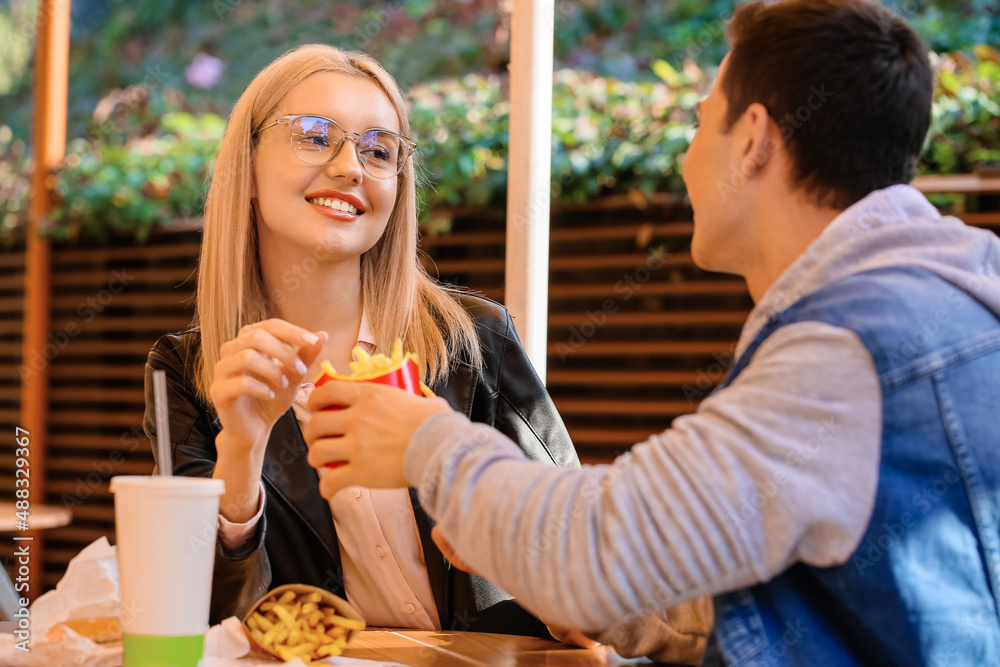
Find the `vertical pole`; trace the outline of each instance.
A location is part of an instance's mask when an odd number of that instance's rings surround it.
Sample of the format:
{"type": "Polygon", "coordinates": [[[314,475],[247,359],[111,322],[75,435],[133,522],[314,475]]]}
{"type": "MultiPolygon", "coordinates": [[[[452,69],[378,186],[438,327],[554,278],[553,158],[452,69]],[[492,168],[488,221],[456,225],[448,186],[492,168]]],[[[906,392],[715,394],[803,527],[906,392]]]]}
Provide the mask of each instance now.
{"type": "Polygon", "coordinates": [[[515,318],[515,324],[525,350],[543,382],[546,376],[547,347],[550,198],[554,0],[514,0],[511,35],[511,95],[506,247],[506,270],[505,303],[515,318]]]}
{"type": "MultiPolygon", "coordinates": [[[[38,10],[35,65],[34,159],[30,221],[27,238],[24,298],[24,319],[22,363],[21,428],[28,431],[30,442],[29,457],[30,501],[32,505],[45,503],[47,414],[48,402],[48,359],[45,352],[50,325],[51,285],[51,243],[39,235],[39,224],[48,214],[51,207],[51,192],[55,184],[51,172],[65,157],[68,86],[68,65],[70,22],[70,0],[41,0],[38,10]]],[[[36,530],[25,534],[32,537],[28,598],[34,599],[41,593],[44,549],[41,532],[36,530]]]]}

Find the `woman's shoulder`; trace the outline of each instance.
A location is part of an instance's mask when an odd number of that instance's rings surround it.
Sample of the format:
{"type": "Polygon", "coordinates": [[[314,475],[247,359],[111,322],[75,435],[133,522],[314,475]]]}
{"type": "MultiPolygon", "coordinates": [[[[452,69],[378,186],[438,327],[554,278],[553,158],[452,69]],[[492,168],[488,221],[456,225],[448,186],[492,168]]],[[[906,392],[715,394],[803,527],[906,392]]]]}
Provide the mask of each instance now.
{"type": "Polygon", "coordinates": [[[484,296],[476,293],[463,291],[455,294],[457,301],[470,316],[475,324],[480,339],[503,338],[510,338],[514,337],[511,319],[508,311],[503,305],[484,296]]]}
{"type": "Polygon", "coordinates": [[[165,334],[156,342],[149,353],[148,363],[156,368],[162,364],[178,365],[185,367],[192,365],[196,359],[200,344],[200,327],[193,327],[179,332],[165,334]]]}

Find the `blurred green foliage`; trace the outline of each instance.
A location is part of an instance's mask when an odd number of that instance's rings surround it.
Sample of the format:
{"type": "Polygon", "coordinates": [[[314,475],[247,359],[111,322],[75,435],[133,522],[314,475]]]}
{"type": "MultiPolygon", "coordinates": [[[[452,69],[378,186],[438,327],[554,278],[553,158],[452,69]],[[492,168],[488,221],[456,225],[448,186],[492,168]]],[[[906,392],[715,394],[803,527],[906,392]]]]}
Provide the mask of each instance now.
{"type": "MultiPolygon", "coordinates": [[[[609,192],[682,191],[678,160],[694,135],[694,107],[710,86],[710,74],[690,63],[686,71],[677,72],[664,62],[674,75],[672,86],[663,81],[628,82],[571,69],[558,70],[554,77],[552,135],[552,198],[557,203],[583,202],[609,192]]],[[[411,124],[421,146],[420,151],[429,184],[423,190],[423,210],[432,211],[440,206],[505,206],[509,104],[501,99],[499,80],[471,74],[463,78],[415,87],[411,92],[411,124]]]]}
{"type": "MultiPolygon", "coordinates": [[[[93,237],[115,232],[145,238],[156,224],[200,215],[205,189],[225,123],[221,116],[172,111],[154,94],[144,98],[139,87],[123,94],[119,116],[113,114],[88,137],[71,141],[65,166],[58,174],[59,205],[54,209],[50,232],[57,238],[93,237]]],[[[683,192],[679,169],[694,131],[694,106],[706,92],[713,74],[690,61],[679,71],[664,60],[652,64],[659,80],[630,82],[571,69],[557,70],[553,89],[552,192],[554,203],[580,203],[608,194],[648,195],[654,192],[683,192]]],[[[413,87],[410,92],[412,134],[419,141],[418,164],[423,182],[420,193],[424,220],[456,206],[505,207],[509,105],[502,97],[503,82],[498,75],[468,75],[413,87]]],[[[981,46],[972,60],[959,53],[939,59],[932,127],[921,168],[922,173],[974,172],[977,162],[1000,160],[1000,52],[981,46]]],[[[26,217],[29,166],[24,154],[24,143],[0,130],[0,235],[22,228],[26,217]]]]}
{"type": "MultiPolygon", "coordinates": [[[[511,0],[391,0],[375,4],[361,0],[281,2],[277,0],[216,0],[166,3],[154,0],[74,0],[70,74],[69,143],[65,168],[58,174],[58,204],[48,225],[56,238],[98,236],[115,231],[144,238],[156,223],[199,215],[215,151],[231,106],[255,74],[288,48],[311,41],[371,52],[395,76],[410,97],[413,132],[420,145],[421,201],[424,218],[449,206],[505,206],[508,110],[505,94],[511,0]]],[[[556,67],[553,94],[553,198],[556,203],[580,202],[609,193],[681,192],[680,166],[693,132],[693,106],[705,92],[715,66],[725,52],[724,27],[735,4],[732,0],[671,0],[654,4],[643,0],[555,0],[554,36],[556,67]]],[[[979,161],[1000,160],[1000,58],[995,50],[970,44],[1000,44],[1000,8],[995,0],[885,0],[916,28],[934,51],[955,51],[941,60],[932,131],[921,168],[924,173],[972,172],[979,161]]],[[[25,221],[30,169],[27,144],[31,105],[31,49],[40,18],[33,0],[0,0],[0,229],[0,236],[9,242],[25,221]]]]}
{"type": "MultiPolygon", "coordinates": [[[[126,143],[106,141],[103,137],[79,138],[69,143],[64,167],[59,172],[52,215],[43,228],[55,239],[104,238],[113,233],[130,236],[141,242],[147,238],[156,224],[199,216],[218,147],[225,125],[225,120],[213,114],[194,116],[185,112],[168,112],[163,115],[156,131],[148,135],[131,137],[126,143]]],[[[23,154],[23,142],[10,140],[9,132],[0,137],[0,235],[16,237],[23,229],[27,216],[30,162],[23,154]]]]}
{"type": "MultiPolygon", "coordinates": [[[[85,135],[95,107],[108,92],[154,79],[160,87],[173,90],[184,100],[183,109],[196,114],[214,112],[224,116],[254,75],[283,52],[302,43],[320,42],[371,53],[396,77],[403,89],[445,77],[506,72],[509,54],[510,0],[342,0],[332,3],[315,0],[72,0],[69,137],[85,135]],[[192,84],[185,73],[199,53],[218,58],[224,69],[221,78],[205,89],[192,84]]],[[[652,63],[663,59],[679,70],[688,58],[703,66],[717,64],[725,52],[724,25],[736,4],[735,0],[555,0],[554,45],[556,69],[571,68],[625,80],[652,81],[652,63]]],[[[883,0],[914,26],[934,52],[954,52],[979,44],[1000,44],[1000,4],[995,0],[883,0]]],[[[37,16],[37,0],[0,0],[0,116],[16,136],[28,140],[31,102],[31,52],[38,25],[48,19],[37,16]]]]}
{"type": "Polygon", "coordinates": [[[970,59],[959,53],[952,54],[937,64],[937,85],[931,126],[921,167],[927,173],[973,173],[978,163],[1000,161],[1000,53],[995,48],[980,46],[975,49],[975,57],[970,59]]]}

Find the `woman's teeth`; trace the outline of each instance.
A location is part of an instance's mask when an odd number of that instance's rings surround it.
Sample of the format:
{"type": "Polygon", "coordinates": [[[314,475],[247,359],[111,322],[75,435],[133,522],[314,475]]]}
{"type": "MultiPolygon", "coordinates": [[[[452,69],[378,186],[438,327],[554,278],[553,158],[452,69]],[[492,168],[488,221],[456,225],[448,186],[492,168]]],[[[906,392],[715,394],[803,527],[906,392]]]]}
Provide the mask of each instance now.
{"type": "Polygon", "coordinates": [[[337,210],[357,215],[358,211],[356,207],[342,200],[326,198],[316,198],[307,200],[314,204],[328,207],[337,210]]]}

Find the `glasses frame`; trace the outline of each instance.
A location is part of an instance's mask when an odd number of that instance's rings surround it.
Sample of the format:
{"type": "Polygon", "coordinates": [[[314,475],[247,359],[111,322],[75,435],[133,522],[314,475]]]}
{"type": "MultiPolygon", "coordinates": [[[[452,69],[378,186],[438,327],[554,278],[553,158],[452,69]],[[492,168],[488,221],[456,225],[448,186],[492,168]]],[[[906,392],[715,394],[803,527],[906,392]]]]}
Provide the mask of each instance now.
{"type": "Polygon", "coordinates": [[[417,148],[417,143],[410,138],[385,128],[369,128],[359,133],[347,131],[336,121],[328,117],[318,114],[302,114],[290,115],[286,114],[278,117],[275,121],[259,130],[258,135],[275,126],[287,124],[289,128],[289,143],[293,149],[293,152],[300,161],[311,166],[321,166],[327,164],[337,157],[346,143],[347,138],[354,142],[357,157],[360,165],[367,174],[378,179],[387,179],[396,177],[402,172],[407,159],[413,155],[417,148]],[[296,148],[291,132],[291,125],[299,119],[308,117],[322,119],[339,129],[345,138],[327,159],[319,164],[308,162],[299,155],[300,151],[296,148]],[[398,162],[396,172],[389,176],[378,176],[369,170],[366,159],[359,152],[360,141],[361,135],[373,131],[386,132],[397,137],[400,141],[404,156],[398,162]]]}

